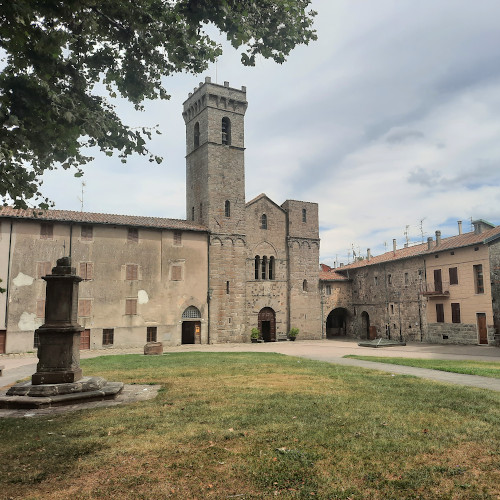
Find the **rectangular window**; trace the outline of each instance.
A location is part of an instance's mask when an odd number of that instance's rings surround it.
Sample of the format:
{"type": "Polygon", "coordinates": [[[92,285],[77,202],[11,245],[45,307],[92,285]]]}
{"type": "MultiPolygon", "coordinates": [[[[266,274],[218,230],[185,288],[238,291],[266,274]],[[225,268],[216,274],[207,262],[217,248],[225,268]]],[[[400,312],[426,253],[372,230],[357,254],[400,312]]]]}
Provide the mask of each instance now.
{"type": "Polygon", "coordinates": [[[484,292],[484,285],[483,272],[482,265],[474,265],[473,268],[474,272],[475,288],[475,293],[478,294],[483,294],[484,292]]]}
{"type": "Polygon", "coordinates": [[[307,211],[304,207],[304,209],[302,209],[302,222],[305,223],[307,222],[307,211]]]}
{"type": "Polygon", "coordinates": [[[390,306],[390,310],[391,314],[394,314],[394,304],[391,304],[390,306]]]}
{"type": "Polygon", "coordinates": [[[33,344],[33,348],[38,348],[40,344],[40,342],[39,335],[37,331],[35,331],[34,334],[33,344]]]}
{"type": "Polygon", "coordinates": [[[326,285],[326,295],[331,295],[331,285],[326,285]]]}
{"type": "Polygon", "coordinates": [[[43,299],[38,299],[36,303],[36,317],[39,318],[44,318],[45,316],[45,300],[43,299]]]}
{"type": "Polygon", "coordinates": [[[392,275],[390,274],[387,275],[387,280],[388,284],[392,284],[392,275]]]}
{"type": "Polygon", "coordinates": [[[126,280],[138,280],[138,265],[136,264],[127,264],[126,267],[126,280]]]}
{"type": "Polygon", "coordinates": [[[436,322],[444,322],[444,305],[442,304],[436,304],[436,322]]]}
{"type": "Polygon", "coordinates": [[[137,313],[137,298],[128,298],[127,300],[126,298],[125,309],[125,315],[136,315],[137,313]]]}
{"type": "Polygon", "coordinates": [[[103,329],[102,341],[102,345],[105,346],[113,345],[114,343],[114,329],[103,329]]]}
{"type": "Polygon", "coordinates": [[[449,281],[450,285],[454,285],[458,284],[458,268],[456,267],[452,267],[454,268],[449,268],[449,281]]]}
{"type": "Polygon", "coordinates": [[[378,276],[374,276],[374,282],[375,286],[378,286],[378,276]]]}
{"type": "Polygon", "coordinates": [[[178,265],[173,265],[171,271],[171,280],[174,281],[181,281],[182,279],[182,266],[178,265]]]}
{"type": "Polygon", "coordinates": [[[37,278],[42,278],[42,277],[50,274],[51,272],[51,267],[52,267],[50,262],[37,262],[37,278]]]}
{"type": "Polygon", "coordinates": [[[230,292],[230,282],[228,281],[226,281],[226,294],[229,294],[230,292]]]}
{"type": "Polygon", "coordinates": [[[174,231],[174,245],[177,246],[181,246],[182,242],[182,232],[180,231],[174,231]]]}
{"type": "Polygon", "coordinates": [[[131,242],[137,243],[139,238],[138,229],[136,228],[128,228],[127,239],[130,243],[131,242]]]}
{"type": "Polygon", "coordinates": [[[79,299],[78,308],[78,316],[81,317],[90,317],[91,315],[91,299],[79,299]]]}
{"type": "Polygon", "coordinates": [[[40,230],[40,238],[43,239],[53,239],[53,224],[49,223],[41,223],[40,230]]]}
{"type": "Polygon", "coordinates": [[[461,322],[460,315],[460,304],[458,303],[453,303],[451,304],[452,318],[452,322],[455,323],[459,323],[461,322]]]}
{"type": "Polygon", "coordinates": [[[157,342],[157,327],[147,327],[147,342],[157,342]]]}
{"type": "Polygon", "coordinates": [[[406,272],[404,274],[404,279],[405,285],[408,285],[409,283],[409,274],[410,273],[406,272]]]}
{"type": "Polygon", "coordinates": [[[79,266],[79,276],[84,280],[92,280],[93,278],[93,263],[91,262],[81,262],[79,266]]]}
{"type": "Polygon", "coordinates": [[[81,239],[84,241],[92,241],[93,239],[93,226],[89,225],[82,225],[81,228],[81,239]]]}

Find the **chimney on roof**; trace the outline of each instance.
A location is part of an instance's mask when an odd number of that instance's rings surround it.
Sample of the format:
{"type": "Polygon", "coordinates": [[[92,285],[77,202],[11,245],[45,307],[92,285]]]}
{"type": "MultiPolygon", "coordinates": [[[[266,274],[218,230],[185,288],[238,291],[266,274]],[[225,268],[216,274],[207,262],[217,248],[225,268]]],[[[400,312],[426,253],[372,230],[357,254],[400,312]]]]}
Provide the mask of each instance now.
{"type": "Polygon", "coordinates": [[[211,83],[211,77],[207,76],[205,78],[205,83],[211,83]]]}
{"type": "Polygon", "coordinates": [[[437,230],[435,231],[436,239],[436,247],[440,245],[441,241],[441,231],[437,230]]]}
{"type": "Polygon", "coordinates": [[[395,255],[397,247],[396,240],[397,239],[393,239],[393,252],[395,255]]]}
{"type": "Polygon", "coordinates": [[[370,261],[371,257],[371,252],[370,248],[367,248],[367,261],[370,261]]]}
{"type": "Polygon", "coordinates": [[[458,222],[458,234],[461,235],[462,233],[462,222],[460,219],[458,222]]]}
{"type": "Polygon", "coordinates": [[[428,236],[427,241],[428,250],[431,250],[433,238],[428,236]]]}
{"type": "Polygon", "coordinates": [[[344,263],[340,263],[339,266],[340,267],[344,267],[344,263]]]}
{"type": "Polygon", "coordinates": [[[224,87],[230,88],[229,87],[229,82],[228,81],[224,81],[224,87]]]}

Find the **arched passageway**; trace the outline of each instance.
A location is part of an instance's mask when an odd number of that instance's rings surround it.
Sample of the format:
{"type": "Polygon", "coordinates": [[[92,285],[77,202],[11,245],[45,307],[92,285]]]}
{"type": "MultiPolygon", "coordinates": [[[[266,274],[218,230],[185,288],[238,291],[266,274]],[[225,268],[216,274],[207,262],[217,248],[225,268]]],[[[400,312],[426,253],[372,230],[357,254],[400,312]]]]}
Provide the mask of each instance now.
{"type": "Polygon", "coordinates": [[[258,328],[261,334],[262,339],[267,342],[276,341],[276,317],[275,312],[272,308],[266,307],[261,309],[258,316],[258,328]]]}
{"type": "Polygon", "coordinates": [[[326,321],[326,337],[330,338],[338,336],[345,336],[347,333],[347,325],[349,318],[349,312],[344,308],[334,308],[328,315],[326,321]]]}
{"type": "Polygon", "coordinates": [[[365,311],[363,311],[361,315],[362,326],[361,333],[361,338],[369,339],[370,337],[370,321],[369,314],[365,311]]]}

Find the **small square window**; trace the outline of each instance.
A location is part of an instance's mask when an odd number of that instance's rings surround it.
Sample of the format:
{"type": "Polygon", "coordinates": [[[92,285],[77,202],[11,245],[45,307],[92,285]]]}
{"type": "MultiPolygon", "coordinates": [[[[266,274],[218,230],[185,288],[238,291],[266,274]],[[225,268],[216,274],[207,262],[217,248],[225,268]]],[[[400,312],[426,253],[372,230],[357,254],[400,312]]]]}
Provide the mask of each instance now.
{"type": "Polygon", "coordinates": [[[174,231],[174,245],[177,246],[181,246],[182,244],[182,232],[180,231],[174,231]]]}
{"type": "Polygon", "coordinates": [[[109,346],[114,344],[114,329],[103,329],[102,341],[102,345],[105,346],[109,346]]]}
{"type": "Polygon", "coordinates": [[[126,299],[125,308],[125,315],[136,315],[137,313],[137,298],[128,298],[126,299]]]}
{"type": "Polygon", "coordinates": [[[44,276],[51,274],[51,269],[52,267],[50,262],[37,262],[37,278],[41,278],[44,276]]]}
{"type": "Polygon", "coordinates": [[[44,318],[45,316],[45,300],[43,299],[38,299],[36,303],[36,317],[39,318],[44,318]]]}
{"type": "Polygon", "coordinates": [[[136,264],[127,264],[126,267],[126,280],[138,280],[138,265],[136,264]]]}
{"type": "Polygon", "coordinates": [[[92,280],[93,278],[93,263],[91,262],[81,262],[79,268],[79,276],[84,280],[92,280]]]}
{"type": "Polygon", "coordinates": [[[182,279],[182,266],[178,265],[173,265],[171,269],[171,280],[174,281],[181,281],[182,279]]]}
{"type": "Polygon", "coordinates": [[[89,225],[82,225],[81,228],[81,239],[84,241],[92,241],[93,239],[93,226],[89,225]]]}
{"type": "Polygon", "coordinates": [[[147,327],[147,342],[157,342],[157,327],[147,327]]]}
{"type": "Polygon", "coordinates": [[[127,239],[127,241],[137,243],[139,238],[138,228],[128,228],[127,239]]]}
{"type": "Polygon", "coordinates": [[[53,239],[53,224],[49,223],[41,223],[40,230],[40,238],[43,239],[53,239]]]}
{"type": "Polygon", "coordinates": [[[80,299],[78,305],[78,316],[81,317],[90,317],[91,315],[91,299],[80,299]]]}

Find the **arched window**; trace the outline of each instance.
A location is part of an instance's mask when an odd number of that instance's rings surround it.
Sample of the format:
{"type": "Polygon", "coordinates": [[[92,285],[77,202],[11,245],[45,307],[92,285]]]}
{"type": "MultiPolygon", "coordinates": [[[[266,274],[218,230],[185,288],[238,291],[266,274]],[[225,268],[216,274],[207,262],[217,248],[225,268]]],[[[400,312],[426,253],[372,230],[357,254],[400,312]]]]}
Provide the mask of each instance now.
{"type": "Polygon", "coordinates": [[[257,281],[259,278],[260,259],[260,258],[259,254],[258,256],[257,254],[255,257],[255,271],[254,276],[257,281]]]}
{"type": "Polygon", "coordinates": [[[225,202],[225,217],[230,217],[230,211],[231,213],[230,206],[230,202],[231,201],[227,200],[225,202]]]}
{"type": "Polygon", "coordinates": [[[222,117],[222,124],[221,128],[222,134],[222,144],[225,145],[230,145],[231,143],[231,123],[229,118],[228,117],[224,117],[223,119],[222,117]]]}
{"type": "Polygon", "coordinates": [[[261,219],[261,229],[267,229],[267,216],[266,214],[262,214],[261,219]]]}
{"type": "Polygon", "coordinates": [[[306,292],[308,291],[308,285],[307,280],[303,280],[303,291],[306,292]]]}
{"type": "Polygon", "coordinates": [[[268,273],[270,281],[271,280],[275,279],[275,260],[273,256],[271,256],[269,260],[269,268],[268,273]]]}
{"type": "Polygon", "coordinates": [[[305,208],[303,208],[302,211],[302,221],[303,223],[307,222],[307,212],[305,208]]]}
{"type": "Polygon", "coordinates": [[[193,135],[194,139],[194,148],[198,148],[200,144],[200,129],[199,122],[196,122],[194,126],[194,131],[193,135]]]}
{"type": "Polygon", "coordinates": [[[199,310],[199,309],[194,306],[188,306],[190,307],[186,308],[182,314],[182,318],[185,319],[192,319],[201,318],[201,314],[199,310]]]}
{"type": "Polygon", "coordinates": [[[261,266],[261,277],[264,281],[267,277],[267,258],[265,255],[262,259],[261,266]]]}

